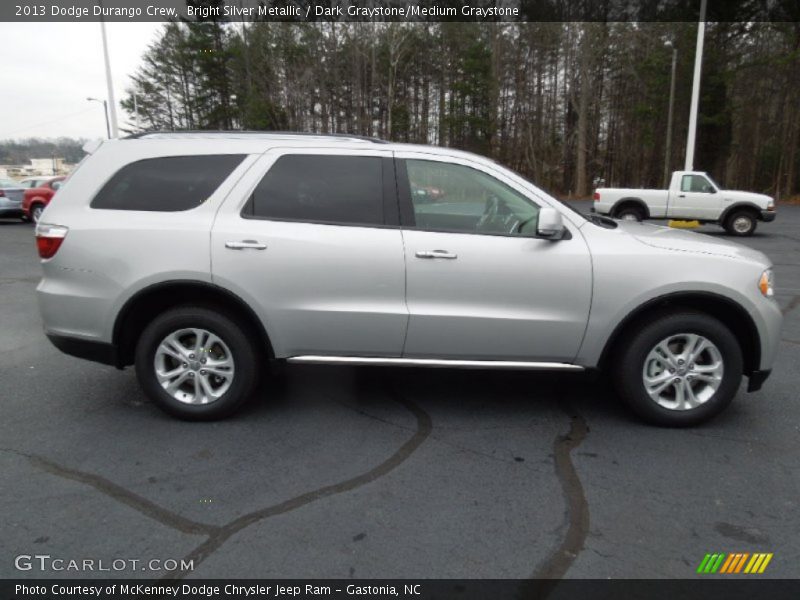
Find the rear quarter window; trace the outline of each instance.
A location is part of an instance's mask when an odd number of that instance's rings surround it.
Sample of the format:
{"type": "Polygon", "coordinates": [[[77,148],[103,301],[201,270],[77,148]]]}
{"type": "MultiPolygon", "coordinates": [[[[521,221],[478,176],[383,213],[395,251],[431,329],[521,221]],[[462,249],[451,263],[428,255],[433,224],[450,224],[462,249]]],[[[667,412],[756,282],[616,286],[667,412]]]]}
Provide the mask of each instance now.
{"type": "Polygon", "coordinates": [[[128,164],[115,173],[96,195],[90,206],[97,209],[173,212],[189,210],[197,207],[207,200],[220,185],[244,159],[245,155],[197,155],[163,157],[141,160],[128,164]]]}

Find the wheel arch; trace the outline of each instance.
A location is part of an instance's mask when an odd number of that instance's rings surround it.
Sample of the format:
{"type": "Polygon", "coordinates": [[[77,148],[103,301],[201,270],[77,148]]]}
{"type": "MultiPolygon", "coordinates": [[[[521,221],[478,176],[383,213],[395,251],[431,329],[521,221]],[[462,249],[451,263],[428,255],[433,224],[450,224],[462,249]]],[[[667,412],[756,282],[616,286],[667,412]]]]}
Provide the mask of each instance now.
{"type": "Polygon", "coordinates": [[[264,324],[251,307],[239,296],[226,289],[208,282],[189,280],[172,280],[147,286],[128,299],[118,314],[113,327],[112,342],[116,349],[116,366],[120,368],[133,364],[136,344],[143,330],[150,321],[162,312],[174,307],[187,304],[200,304],[230,311],[256,334],[261,347],[266,350],[268,358],[274,358],[273,348],[264,324]]]}
{"type": "Polygon", "coordinates": [[[42,209],[46,207],[48,203],[44,198],[40,197],[32,198],[28,204],[28,211],[32,213],[32,212],[36,206],[42,206],[42,209]]]}
{"type": "Polygon", "coordinates": [[[761,357],[761,343],[757,327],[747,310],[736,302],[719,294],[699,292],[675,292],[652,299],[639,306],[627,315],[613,330],[602,351],[598,365],[602,371],[607,369],[615,348],[624,338],[626,333],[642,325],[660,312],[689,309],[705,313],[719,320],[729,328],[739,343],[744,359],[744,374],[748,375],[759,369],[761,357]]]}
{"type": "Polygon", "coordinates": [[[731,214],[738,210],[748,210],[754,213],[754,215],[757,220],[761,220],[761,208],[754,204],[749,202],[738,202],[725,208],[721,215],[720,214],[719,222],[723,224],[725,223],[731,214]]]}
{"type": "Polygon", "coordinates": [[[609,215],[614,216],[620,210],[628,206],[635,206],[643,211],[645,219],[650,218],[650,213],[649,208],[642,198],[634,197],[625,197],[615,202],[609,211],[609,215]]]}

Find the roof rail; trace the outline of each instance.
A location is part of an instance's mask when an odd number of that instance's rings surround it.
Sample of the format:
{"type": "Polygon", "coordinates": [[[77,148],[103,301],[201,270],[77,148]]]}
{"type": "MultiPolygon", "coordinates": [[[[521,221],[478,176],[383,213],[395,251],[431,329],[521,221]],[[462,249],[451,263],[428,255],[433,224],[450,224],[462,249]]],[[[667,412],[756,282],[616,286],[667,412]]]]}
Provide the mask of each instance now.
{"type": "Polygon", "coordinates": [[[151,135],[165,135],[198,134],[205,135],[210,134],[223,135],[237,135],[241,134],[271,136],[292,136],[345,139],[365,141],[378,144],[388,144],[388,141],[377,138],[355,134],[337,133],[316,133],[310,132],[276,131],[238,130],[180,130],[176,131],[162,130],[154,130],[135,133],[126,136],[121,139],[140,139],[145,138],[151,135]]]}

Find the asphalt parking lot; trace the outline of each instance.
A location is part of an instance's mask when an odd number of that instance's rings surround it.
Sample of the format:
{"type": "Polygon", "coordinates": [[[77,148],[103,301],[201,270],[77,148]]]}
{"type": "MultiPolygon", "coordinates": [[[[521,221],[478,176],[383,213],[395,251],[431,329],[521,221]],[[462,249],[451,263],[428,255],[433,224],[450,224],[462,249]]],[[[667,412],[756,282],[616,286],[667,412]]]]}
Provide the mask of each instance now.
{"type": "Polygon", "coordinates": [[[165,577],[364,578],[661,578],[690,577],[708,552],[774,552],[765,577],[800,577],[800,207],[782,207],[774,224],[765,224],[745,243],[765,252],[776,265],[778,298],[785,313],[783,339],[774,373],[759,393],[740,393],[731,408],[706,426],[685,430],[658,429],[640,424],[607,392],[590,380],[516,373],[309,366],[290,367],[236,418],[214,424],[181,423],[164,415],[144,398],[131,369],[121,371],[61,355],[43,336],[34,293],[40,273],[30,225],[0,219],[0,448],[2,531],[0,538],[0,577],[57,577],[66,573],[16,570],[15,556],[45,554],[64,559],[187,559],[195,562],[193,571],[86,572],[83,576],[165,577]]]}

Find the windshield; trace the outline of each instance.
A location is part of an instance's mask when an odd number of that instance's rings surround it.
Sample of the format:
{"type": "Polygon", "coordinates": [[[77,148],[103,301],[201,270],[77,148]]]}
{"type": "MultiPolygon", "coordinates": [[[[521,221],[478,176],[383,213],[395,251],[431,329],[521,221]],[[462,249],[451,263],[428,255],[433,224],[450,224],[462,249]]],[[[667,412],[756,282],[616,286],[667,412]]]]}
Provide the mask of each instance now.
{"type": "Polygon", "coordinates": [[[708,181],[718,190],[722,189],[712,177],[706,173],[705,172],[705,176],[708,181]]]}
{"type": "Polygon", "coordinates": [[[19,183],[10,179],[0,179],[0,187],[4,188],[8,188],[21,187],[19,183]]]}

